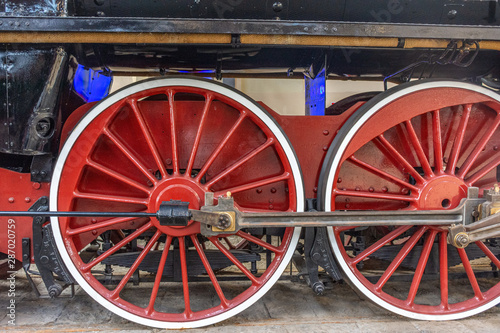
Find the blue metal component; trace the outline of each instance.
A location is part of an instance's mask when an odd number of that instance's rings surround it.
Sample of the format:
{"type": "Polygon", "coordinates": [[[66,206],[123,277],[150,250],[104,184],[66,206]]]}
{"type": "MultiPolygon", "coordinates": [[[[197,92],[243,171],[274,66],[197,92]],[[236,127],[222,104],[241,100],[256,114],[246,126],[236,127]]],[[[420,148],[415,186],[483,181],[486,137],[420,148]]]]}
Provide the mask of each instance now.
{"type": "Polygon", "coordinates": [[[87,102],[93,102],[98,101],[108,96],[112,82],[112,77],[109,72],[101,71],[95,71],[91,69],[85,67],[79,64],[74,79],[74,89],[76,93],[80,96],[87,102]]]}
{"type": "Polygon", "coordinates": [[[325,67],[323,67],[319,73],[313,78],[307,75],[304,76],[305,80],[305,115],[325,115],[326,101],[326,82],[325,67]]]}

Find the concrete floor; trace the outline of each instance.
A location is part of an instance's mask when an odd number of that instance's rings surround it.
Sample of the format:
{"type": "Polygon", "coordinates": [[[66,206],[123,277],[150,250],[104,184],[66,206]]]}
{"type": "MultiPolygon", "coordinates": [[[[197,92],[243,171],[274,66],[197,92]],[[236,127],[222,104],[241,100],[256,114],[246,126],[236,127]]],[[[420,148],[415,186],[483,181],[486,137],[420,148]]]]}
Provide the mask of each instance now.
{"type": "MultiPolygon", "coordinates": [[[[336,284],[323,296],[315,296],[313,292],[304,285],[288,281],[279,281],[262,299],[245,311],[225,321],[209,327],[181,331],[186,332],[304,332],[310,333],[321,332],[406,332],[500,332],[500,308],[496,307],[469,319],[450,322],[434,322],[416,321],[400,317],[389,313],[368,302],[361,299],[345,284],[336,284]]],[[[162,330],[148,328],[128,321],[111,313],[95,302],[82,290],[77,287],[75,298],[37,299],[24,275],[23,271],[19,271],[16,277],[16,326],[9,326],[5,310],[9,300],[7,293],[8,285],[6,280],[0,281],[0,305],[3,310],[0,316],[0,331],[19,332],[37,331],[42,332],[157,332],[162,330]]],[[[36,278],[36,283],[40,284],[42,279],[36,278]]],[[[69,293],[67,289],[63,294],[69,293]]]]}

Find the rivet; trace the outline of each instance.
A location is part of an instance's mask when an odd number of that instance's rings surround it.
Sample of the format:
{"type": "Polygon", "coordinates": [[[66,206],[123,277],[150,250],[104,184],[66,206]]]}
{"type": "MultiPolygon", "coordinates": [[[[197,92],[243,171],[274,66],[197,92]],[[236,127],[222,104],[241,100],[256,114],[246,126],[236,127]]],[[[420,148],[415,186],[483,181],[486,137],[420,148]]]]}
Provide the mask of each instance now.
{"type": "Polygon", "coordinates": [[[351,205],[350,204],[346,204],[345,207],[347,209],[351,207],[351,205]]]}
{"type": "Polygon", "coordinates": [[[269,209],[271,210],[275,208],[274,207],[273,205],[269,205],[269,209]]]}
{"type": "Polygon", "coordinates": [[[261,190],[260,188],[255,191],[259,194],[263,193],[262,192],[262,188],[261,190]]]}
{"type": "Polygon", "coordinates": [[[369,192],[374,192],[374,188],[373,187],[369,187],[369,192]]]}
{"type": "Polygon", "coordinates": [[[360,191],[361,190],[360,187],[356,186],[358,187],[355,187],[355,191],[360,191]]]}
{"type": "Polygon", "coordinates": [[[498,146],[494,146],[493,149],[493,150],[497,151],[495,150],[498,150],[498,146]]]}
{"type": "Polygon", "coordinates": [[[270,192],[271,190],[271,193],[276,193],[277,189],[276,191],[276,188],[272,187],[274,188],[271,188],[270,192]]]}
{"type": "Polygon", "coordinates": [[[25,200],[26,204],[27,203],[31,202],[31,198],[30,197],[26,197],[25,200]]]}
{"type": "Polygon", "coordinates": [[[166,159],[166,164],[169,165],[173,164],[172,163],[172,160],[169,158],[166,159]]]}
{"type": "Polygon", "coordinates": [[[338,178],[337,183],[341,183],[342,182],[342,178],[338,178]]]}
{"type": "Polygon", "coordinates": [[[316,187],[314,187],[313,190],[314,193],[317,193],[318,188],[316,187]]]}
{"type": "Polygon", "coordinates": [[[95,224],[96,222],[97,224],[97,220],[94,218],[92,218],[91,221],[91,223],[95,224]]]}
{"type": "Polygon", "coordinates": [[[269,199],[269,203],[272,204],[274,203],[274,200],[273,199],[269,199]]]}
{"type": "Polygon", "coordinates": [[[328,134],[329,136],[329,131],[328,130],[324,130],[323,133],[323,135],[327,136],[328,134]]]}
{"type": "Polygon", "coordinates": [[[383,187],[382,188],[383,193],[384,192],[388,192],[388,188],[385,186],[383,187]]]}
{"type": "Polygon", "coordinates": [[[15,201],[14,197],[9,197],[8,200],[9,203],[14,203],[15,201]]]}
{"type": "Polygon", "coordinates": [[[408,188],[404,188],[400,191],[404,194],[408,194],[409,193],[409,189],[408,188]]]}
{"type": "Polygon", "coordinates": [[[36,190],[40,189],[41,188],[41,184],[37,182],[33,182],[35,183],[32,183],[32,187],[36,190]]]}
{"type": "Polygon", "coordinates": [[[93,230],[92,233],[93,235],[97,235],[97,230],[93,230]]]}
{"type": "Polygon", "coordinates": [[[324,146],[323,149],[323,151],[327,151],[328,150],[328,146],[324,146]]]}

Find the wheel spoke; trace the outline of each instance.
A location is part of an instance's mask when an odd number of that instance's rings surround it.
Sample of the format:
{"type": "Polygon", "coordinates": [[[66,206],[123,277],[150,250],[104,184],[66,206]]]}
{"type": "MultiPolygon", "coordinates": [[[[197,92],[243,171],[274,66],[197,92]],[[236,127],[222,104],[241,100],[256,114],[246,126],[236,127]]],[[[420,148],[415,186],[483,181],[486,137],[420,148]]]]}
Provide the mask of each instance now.
{"type": "Polygon", "coordinates": [[[139,108],[136,99],[129,99],[128,102],[129,105],[133,111],[138,121],[144,138],[154,158],[163,180],[169,176],[166,171],[166,167],[162,159],[158,149],[153,139],[149,129],[139,108]]]}
{"type": "Polygon", "coordinates": [[[476,241],[475,243],[487,256],[498,269],[500,269],[500,261],[491,251],[482,241],[476,241]]]}
{"type": "Polygon", "coordinates": [[[131,197],[118,196],[114,195],[97,194],[91,193],[83,193],[77,190],[75,190],[73,194],[77,198],[93,200],[112,202],[120,203],[135,204],[146,205],[148,201],[147,199],[143,199],[131,197]]]}
{"type": "Polygon", "coordinates": [[[369,164],[360,160],[353,155],[353,156],[349,157],[349,161],[359,166],[375,175],[377,175],[383,178],[391,181],[396,184],[406,187],[413,191],[418,192],[419,188],[403,180],[389,174],[384,171],[369,164]]]}
{"type": "Polygon", "coordinates": [[[237,259],[231,252],[224,247],[216,237],[210,237],[209,239],[231,262],[237,266],[239,270],[247,276],[252,282],[252,283],[256,285],[259,284],[259,280],[237,259]]]}
{"type": "Polygon", "coordinates": [[[383,237],[366,249],[361,253],[351,260],[347,260],[351,265],[355,265],[360,262],[367,257],[377,251],[389,242],[390,242],[406,231],[412,227],[410,224],[406,226],[401,226],[395,229],[383,237]]]}
{"type": "Polygon", "coordinates": [[[182,281],[185,307],[184,312],[187,318],[192,317],[192,312],[190,304],[190,299],[187,268],[187,256],[185,242],[185,237],[179,237],[179,244],[181,268],[182,281]]]}
{"type": "Polygon", "coordinates": [[[176,116],[175,100],[174,99],[175,92],[171,88],[167,92],[169,104],[170,126],[171,133],[172,147],[172,154],[173,174],[177,176],[180,172],[179,161],[178,151],[178,147],[175,116],[176,116]]]}
{"type": "Polygon", "coordinates": [[[256,156],[261,152],[270,146],[274,144],[274,138],[268,138],[265,143],[261,145],[255,149],[238,160],[230,166],[220,173],[218,174],[208,182],[206,184],[207,188],[211,186],[245,163],[256,156]]]}
{"type": "Polygon", "coordinates": [[[443,152],[441,132],[440,113],[439,109],[432,112],[432,129],[433,135],[434,157],[434,164],[435,170],[433,171],[437,174],[442,174],[443,170],[443,152]]]}
{"type": "Polygon", "coordinates": [[[170,247],[173,237],[168,235],[166,238],[165,246],[162,253],[159,264],[154,283],[149,303],[146,309],[146,312],[149,316],[154,310],[154,306],[158,293],[164,270],[170,247]]]}
{"type": "Polygon", "coordinates": [[[333,191],[336,195],[343,196],[361,197],[368,198],[388,200],[392,200],[401,201],[411,202],[416,201],[416,197],[412,195],[408,195],[390,194],[373,192],[361,191],[344,190],[334,189],[333,191]]]}
{"type": "Polygon", "coordinates": [[[235,247],[230,241],[228,238],[229,237],[224,237],[222,238],[226,244],[229,248],[230,249],[235,249],[235,247]]]}
{"type": "Polygon", "coordinates": [[[87,232],[104,228],[117,224],[132,221],[138,219],[135,217],[121,217],[119,218],[114,218],[106,220],[100,222],[95,224],[91,224],[73,229],[68,228],[66,231],[67,236],[72,236],[87,232]]]}
{"type": "Polygon", "coordinates": [[[191,239],[195,247],[209,277],[221,302],[221,305],[226,308],[229,303],[224,294],[209,262],[196,236],[191,235],[191,239]]]}
{"type": "Polygon", "coordinates": [[[466,179],[465,180],[465,181],[468,186],[472,186],[479,180],[487,174],[492,170],[496,168],[500,165],[500,153],[495,155],[499,155],[492,160],[492,161],[472,175],[466,179]]]}
{"type": "Polygon", "coordinates": [[[448,274],[448,256],[447,249],[448,251],[447,237],[447,233],[448,232],[444,231],[440,233],[439,245],[440,271],[440,282],[441,302],[441,306],[446,309],[448,308],[448,295],[449,297],[448,282],[449,277],[448,274]]]}
{"type": "Polygon", "coordinates": [[[263,186],[290,179],[291,175],[289,172],[284,172],[284,173],[278,176],[269,178],[254,182],[242,185],[229,188],[216,192],[215,195],[216,197],[222,195],[223,195],[227,192],[236,193],[263,186]]]}
{"type": "Polygon", "coordinates": [[[477,158],[484,148],[498,127],[500,123],[500,115],[497,115],[495,119],[491,125],[481,138],[474,149],[467,158],[460,168],[457,176],[464,179],[466,175],[469,171],[473,165],[477,158]]]}
{"type": "Polygon", "coordinates": [[[414,128],[410,120],[405,121],[405,126],[409,135],[412,145],[415,150],[425,175],[428,177],[433,177],[434,173],[429,163],[429,161],[418,138],[414,128]]]}
{"type": "Polygon", "coordinates": [[[393,145],[389,143],[385,137],[382,134],[377,137],[379,141],[388,152],[392,158],[396,159],[400,165],[404,167],[404,169],[414,177],[417,182],[422,183],[424,182],[424,178],[420,175],[408,161],[395,149],[393,145]]]}
{"type": "Polygon", "coordinates": [[[80,271],[86,272],[119,250],[128,243],[135,239],[142,234],[152,227],[152,222],[148,222],[143,226],[138,229],[128,236],[123,239],[112,247],[106,251],[89,263],[82,266],[80,271]]]}
{"type": "Polygon", "coordinates": [[[106,136],[111,140],[128,159],[154,184],[157,184],[158,180],[139,160],[137,156],[136,156],[114,135],[106,128],[103,131],[106,136]]]}
{"type": "Polygon", "coordinates": [[[110,169],[90,159],[87,160],[87,165],[91,166],[93,168],[114,178],[126,184],[136,188],[148,194],[150,193],[150,189],[146,186],[127,177],[120,173],[110,169]]]}
{"type": "Polygon", "coordinates": [[[403,261],[413,249],[414,247],[428,229],[427,225],[418,229],[405,243],[401,249],[388,267],[378,281],[374,286],[376,291],[380,292],[383,287],[391,277],[403,261]]]}
{"type": "Polygon", "coordinates": [[[117,286],[111,293],[110,297],[115,298],[119,297],[120,292],[121,292],[130,279],[133,273],[137,270],[139,266],[155,244],[159,238],[162,234],[161,230],[157,230],[154,235],[149,241],[145,247],[141,252],[120,282],[117,286]]]}
{"type": "Polygon", "coordinates": [[[225,136],[216,148],[212,153],[201,169],[195,180],[199,182],[213,163],[227,143],[231,137],[236,131],[246,117],[246,112],[241,110],[241,113],[237,120],[231,128],[225,135],[225,136]]]}
{"type": "Polygon", "coordinates": [[[475,295],[475,297],[479,299],[483,299],[483,295],[481,291],[476,278],[469,260],[467,255],[464,249],[458,248],[457,249],[459,255],[468,278],[475,295]]]}
{"type": "Polygon", "coordinates": [[[460,151],[461,150],[468,122],[472,107],[472,104],[468,104],[464,106],[462,115],[452,148],[449,159],[446,172],[448,173],[455,174],[455,170],[457,165],[458,160],[460,151]]]}
{"type": "Polygon", "coordinates": [[[248,233],[244,232],[240,230],[240,231],[237,232],[237,235],[249,241],[262,247],[275,253],[276,254],[282,254],[283,250],[276,247],[248,233]]]}
{"type": "Polygon", "coordinates": [[[413,305],[417,292],[419,288],[422,277],[432,248],[437,231],[435,230],[431,230],[425,241],[414,275],[406,302],[407,305],[413,305]]]}
{"type": "Polygon", "coordinates": [[[212,103],[213,99],[214,98],[212,94],[207,94],[205,97],[205,103],[202,114],[199,126],[198,127],[196,135],[193,146],[188,163],[185,174],[190,177],[193,167],[195,158],[198,151],[202,133],[205,126],[205,122],[207,118],[208,112],[212,103]]]}

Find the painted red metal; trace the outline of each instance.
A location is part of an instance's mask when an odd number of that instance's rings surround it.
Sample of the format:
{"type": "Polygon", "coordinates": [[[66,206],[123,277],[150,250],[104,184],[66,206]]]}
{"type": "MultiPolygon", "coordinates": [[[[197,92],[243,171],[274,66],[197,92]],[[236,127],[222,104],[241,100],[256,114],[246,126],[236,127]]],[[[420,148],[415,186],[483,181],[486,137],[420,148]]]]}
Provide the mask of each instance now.
{"type": "MultiPolygon", "coordinates": [[[[31,182],[31,178],[30,174],[20,173],[5,169],[0,169],[0,193],[2,194],[0,198],[0,210],[5,211],[27,211],[41,196],[48,196],[49,190],[49,184],[45,183],[31,182]]],[[[32,218],[26,217],[0,217],[0,252],[6,253],[15,253],[16,259],[22,261],[22,239],[25,237],[32,238],[32,218]],[[8,229],[9,220],[14,221],[15,229],[9,229],[15,232],[15,249],[10,248],[13,239],[9,238],[8,229]]]]}

